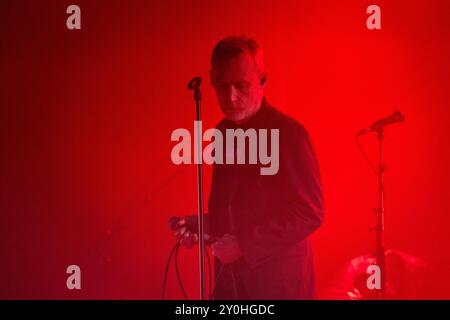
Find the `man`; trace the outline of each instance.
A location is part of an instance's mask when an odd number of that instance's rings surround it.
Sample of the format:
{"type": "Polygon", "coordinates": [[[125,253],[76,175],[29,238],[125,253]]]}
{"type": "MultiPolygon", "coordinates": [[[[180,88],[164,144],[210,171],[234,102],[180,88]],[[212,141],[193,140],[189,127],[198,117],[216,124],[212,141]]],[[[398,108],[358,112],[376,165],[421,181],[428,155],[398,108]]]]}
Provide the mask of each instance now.
{"type": "MultiPolygon", "coordinates": [[[[314,274],[311,250],[307,237],[323,223],[323,204],[319,169],[309,136],[303,126],[293,119],[281,113],[268,104],[263,94],[267,78],[264,69],[262,50],[253,39],[243,36],[231,36],[219,41],[212,54],[210,76],[221,110],[225,117],[216,127],[224,133],[226,129],[279,129],[279,171],[274,175],[261,175],[257,164],[214,164],[211,189],[206,220],[207,239],[213,236],[216,240],[211,246],[215,259],[215,276],[214,299],[312,299],[314,295],[314,274]]],[[[176,236],[186,245],[199,237],[189,230],[187,220],[193,217],[179,220],[176,236]]]]}

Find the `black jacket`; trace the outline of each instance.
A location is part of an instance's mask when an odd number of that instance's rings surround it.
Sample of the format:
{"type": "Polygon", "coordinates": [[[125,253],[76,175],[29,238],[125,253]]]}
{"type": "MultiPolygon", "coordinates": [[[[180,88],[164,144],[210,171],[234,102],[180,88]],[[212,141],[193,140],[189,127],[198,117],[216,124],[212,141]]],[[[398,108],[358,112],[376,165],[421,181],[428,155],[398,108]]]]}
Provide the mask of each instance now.
{"type": "Polygon", "coordinates": [[[260,175],[260,164],[214,164],[207,218],[211,234],[217,237],[227,233],[235,235],[243,252],[243,257],[231,265],[224,265],[215,258],[215,299],[312,299],[314,295],[314,274],[312,257],[308,236],[323,223],[323,202],[319,169],[315,154],[307,131],[301,124],[270,106],[264,99],[261,107],[254,117],[240,127],[225,119],[218,124],[217,128],[222,131],[225,138],[225,129],[267,129],[270,138],[270,129],[279,129],[279,172],[275,175],[260,175]]]}

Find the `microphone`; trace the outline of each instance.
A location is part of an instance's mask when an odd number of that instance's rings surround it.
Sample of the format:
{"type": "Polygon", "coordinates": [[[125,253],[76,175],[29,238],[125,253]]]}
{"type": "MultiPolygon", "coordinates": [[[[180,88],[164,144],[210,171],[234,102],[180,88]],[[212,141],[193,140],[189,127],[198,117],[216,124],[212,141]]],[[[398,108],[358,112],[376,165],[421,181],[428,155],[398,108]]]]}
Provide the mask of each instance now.
{"type": "Polygon", "coordinates": [[[370,126],[359,131],[357,135],[358,136],[360,136],[368,133],[372,131],[378,131],[391,124],[399,122],[403,122],[405,118],[404,118],[403,114],[399,111],[395,111],[393,114],[385,118],[380,119],[375,122],[370,126]]]}
{"type": "Polygon", "coordinates": [[[201,77],[194,77],[188,84],[187,86],[188,90],[199,90],[201,85],[202,79],[201,77]]]}
{"type": "Polygon", "coordinates": [[[195,77],[188,83],[187,87],[189,91],[190,90],[194,91],[194,99],[198,104],[202,99],[202,95],[200,90],[200,86],[202,81],[202,78],[200,77],[195,77]]]}

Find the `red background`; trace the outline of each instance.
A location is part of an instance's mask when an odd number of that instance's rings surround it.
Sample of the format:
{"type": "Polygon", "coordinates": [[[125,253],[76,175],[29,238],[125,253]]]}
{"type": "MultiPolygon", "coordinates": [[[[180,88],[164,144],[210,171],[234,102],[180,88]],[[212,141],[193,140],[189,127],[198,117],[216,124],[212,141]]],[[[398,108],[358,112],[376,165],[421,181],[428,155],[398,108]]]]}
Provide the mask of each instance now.
{"type": "MultiPolygon", "coordinates": [[[[402,250],[432,263],[436,298],[450,298],[450,252],[450,180],[448,132],[450,29],[448,1],[221,1],[76,1],[81,8],[82,30],[70,32],[66,27],[68,1],[2,1],[0,7],[1,62],[0,66],[1,144],[0,263],[0,298],[126,298],[159,299],[164,266],[174,240],[167,228],[167,218],[196,212],[196,166],[175,167],[170,161],[171,131],[182,126],[192,131],[194,115],[193,99],[185,84],[195,75],[203,76],[203,106],[204,128],[212,127],[222,118],[208,79],[210,51],[219,39],[233,33],[244,33],[255,37],[264,49],[269,77],[266,95],[269,101],[304,124],[312,136],[321,167],[326,203],[326,223],[313,237],[319,291],[326,287],[347,260],[374,250],[374,235],[368,228],[375,222],[373,210],[377,205],[377,180],[356,148],[353,135],[360,129],[398,109],[404,113],[406,122],[387,128],[385,145],[386,175],[386,247],[402,250]],[[71,264],[80,265],[82,272],[82,290],[69,291],[66,287],[66,267],[71,264]],[[366,7],[372,4],[381,6],[382,30],[367,30],[366,25],[366,7]]],[[[197,250],[185,251],[180,252],[181,273],[191,297],[197,297],[197,250]]],[[[361,139],[371,158],[376,161],[376,136],[368,135],[361,139]]],[[[168,298],[182,298],[171,268],[167,294],[168,298]]],[[[206,166],[205,192],[208,196],[211,168],[206,166]]]]}

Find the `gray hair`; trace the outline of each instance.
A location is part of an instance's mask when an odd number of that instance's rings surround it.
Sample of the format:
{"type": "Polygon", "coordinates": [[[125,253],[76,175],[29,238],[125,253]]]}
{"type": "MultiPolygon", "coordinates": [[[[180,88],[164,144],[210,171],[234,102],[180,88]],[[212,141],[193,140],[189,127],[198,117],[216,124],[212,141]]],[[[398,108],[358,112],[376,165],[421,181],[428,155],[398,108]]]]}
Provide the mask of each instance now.
{"type": "Polygon", "coordinates": [[[232,35],[224,38],[217,43],[213,50],[211,57],[211,67],[215,67],[222,62],[229,60],[247,51],[253,58],[256,66],[260,71],[264,71],[263,62],[263,57],[262,50],[258,43],[252,38],[244,35],[232,35]]]}

